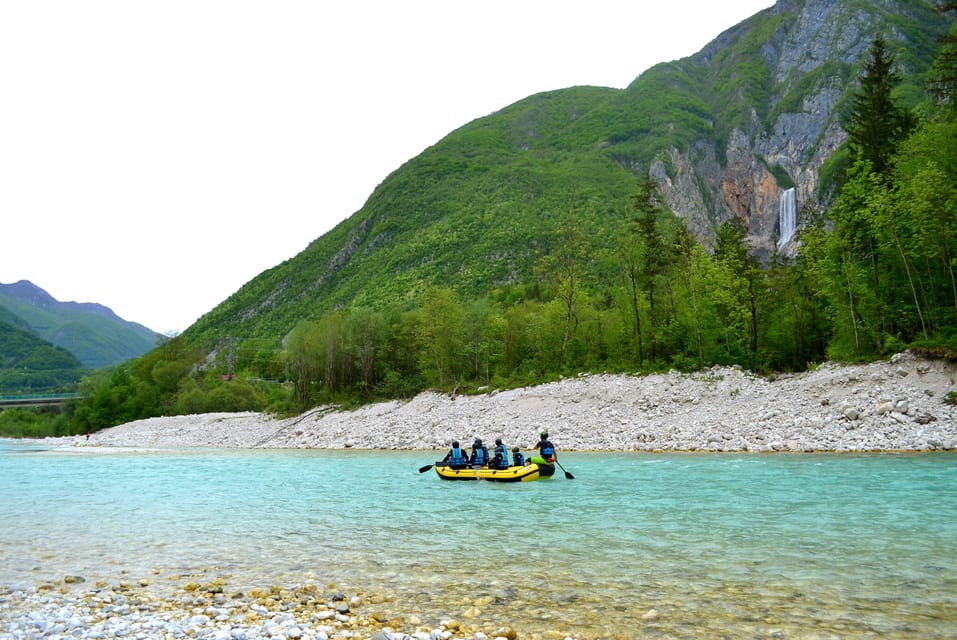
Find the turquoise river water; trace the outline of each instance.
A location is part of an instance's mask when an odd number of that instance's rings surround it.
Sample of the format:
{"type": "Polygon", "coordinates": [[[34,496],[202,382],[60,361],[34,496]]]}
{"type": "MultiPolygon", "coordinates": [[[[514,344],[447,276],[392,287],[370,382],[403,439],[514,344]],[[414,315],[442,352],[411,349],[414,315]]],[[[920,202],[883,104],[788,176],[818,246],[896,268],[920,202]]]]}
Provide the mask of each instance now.
{"type": "Polygon", "coordinates": [[[234,588],[305,583],[346,585],[391,594],[395,607],[432,625],[442,618],[475,616],[519,629],[555,630],[578,637],[853,638],[957,638],[957,454],[794,455],[565,453],[561,461],[574,478],[506,485],[484,482],[448,482],[417,470],[435,457],[425,452],[242,450],[135,451],[80,447],[58,450],[7,441],[0,444],[0,585],[36,584],[78,574],[89,580],[201,572],[225,575],[234,588]]]}

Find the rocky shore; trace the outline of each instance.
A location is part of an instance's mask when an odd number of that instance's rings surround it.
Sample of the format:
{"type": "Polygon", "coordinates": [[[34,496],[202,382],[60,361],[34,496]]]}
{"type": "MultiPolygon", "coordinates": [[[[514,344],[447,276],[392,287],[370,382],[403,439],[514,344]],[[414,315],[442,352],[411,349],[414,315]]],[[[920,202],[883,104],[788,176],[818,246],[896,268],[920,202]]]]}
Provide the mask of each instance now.
{"type": "MultiPolygon", "coordinates": [[[[335,584],[323,585],[308,583],[286,587],[273,585],[244,592],[232,590],[225,579],[186,579],[168,596],[156,595],[149,578],[86,585],[81,577],[67,576],[61,584],[44,584],[36,588],[0,588],[0,640],[63,639],[115,640],[121,639],[266,640],[329,640],[335,638],[379,640],[450,640],[454,639],[487,640],[497,638],[516,640],[518,633],[512,628],[489,629],[490,636],[475,625],[447,618],[432,626],[413,616],[395,615],[390,596],[372,592],[342,593],[335,584]]],[[[561,640],[565,634],[546,633],[523,634],[523,638],[561,640]]]]}
{"type": "Polygon", "coordinates": [[[455,439],[467,444],[479,436],[487,441],[501,436],[509,445],[532,446],[543,429],[562,451],[661,451],[834,452],[954,450],[957,446],[957,408],[948,394],[957,393],[957,362],[924,359],[905,351],[886,362],[857,365],[825,364],[807,372],[764,378],[735,367],[718,367],[690,374],[674,372],[645,376],[587,374],[540,386],[470,396],[424,393],[410,400],[380,403],[349,411],[323,407],[294,418],[278,419],[259,413],[210,414],[153,418],[132,422],[83,437],[63,440],[71,444],[119,447],[337,448],[443,450],[455,439]]]}

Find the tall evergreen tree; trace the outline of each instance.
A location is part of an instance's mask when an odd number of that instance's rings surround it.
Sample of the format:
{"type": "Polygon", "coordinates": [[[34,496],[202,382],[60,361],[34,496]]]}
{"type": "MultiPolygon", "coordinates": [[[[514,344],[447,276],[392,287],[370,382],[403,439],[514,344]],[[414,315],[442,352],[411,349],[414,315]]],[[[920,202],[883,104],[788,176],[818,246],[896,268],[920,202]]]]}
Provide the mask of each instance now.
{"type": "Polygon", "coordinates": [[[902,78],[894,69],[894,56],[890,53],[882,36],[877,36],[870,47],[869,56],[860,79],[860,89],[854,96],[850,114],[844,125],[849,137],[849,144],[853,161],[863,160],[869,162],[873,171],[883,176],[888,176],[892,157],[899,142],[905,138],[914,124],[913,116],[906,110],[897,106],[891,94],[902,78]]]}
{"type": "MultiPolygon", "coordinates": [[[[943,36],[940,41],[940,47],[934,62],[928,73],[927,82],[927,90],[939,106],[953,115],[957,113],[957,99],[955,99],[955,89],[957,89],[957,22],[955,22],[948,33],[943,36]]],[[[957,6],[953,9],[957,11],[957,6]]]]}
{"type": "Polygon", "coordinates": [[[664,201],[657,184],[648,176],[644,176],[639,182],[637,191],[633,199],[636,215],[634,220],[636,238],[642,248],[640,268],[644,281],[644,287],[648,294],[650,323],[650,356],[653,361],[657,356],[657,330],[661,322],[657,279],[665,272],[670,260],[669,256],[670,248],[664,238],[660,220],[665,213],[664,201]]]}

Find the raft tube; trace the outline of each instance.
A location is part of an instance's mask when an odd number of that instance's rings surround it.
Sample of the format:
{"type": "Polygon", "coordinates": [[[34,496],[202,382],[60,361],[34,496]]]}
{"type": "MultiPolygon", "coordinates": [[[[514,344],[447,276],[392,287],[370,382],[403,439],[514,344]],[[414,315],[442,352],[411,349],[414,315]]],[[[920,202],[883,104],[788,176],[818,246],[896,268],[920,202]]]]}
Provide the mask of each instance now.
{"type": "Polygon", "coordinates": [[[539,457],[532,457],[530,463],[523,466],[512,466],[507,469],[490,469],[486,467],[468,467],[460,469],[453,469],[443,463],[437,462],[434,467],[439,477],[446,480],[487,480],[499,482],[526,482],[549,478],[553,476],[556,467],[539,457]]]}

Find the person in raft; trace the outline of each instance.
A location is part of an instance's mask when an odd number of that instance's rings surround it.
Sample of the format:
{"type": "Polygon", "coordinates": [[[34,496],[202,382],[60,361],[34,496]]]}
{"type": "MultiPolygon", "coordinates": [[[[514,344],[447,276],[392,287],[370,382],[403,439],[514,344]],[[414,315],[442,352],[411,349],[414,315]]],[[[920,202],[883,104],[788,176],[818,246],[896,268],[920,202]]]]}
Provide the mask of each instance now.
{"type": "Polygon", "coordinates": [[[493,457],[488,466],[493,469],[508,469],[509,465],[509,451],[506,445],[504,445],[501,438],[497,438],[495,441],[495,446],[493,450],[493,457]]]}
{"type": "Polygon", "coordinates": [[[514,446],[512,450],[513,454],[513,466],[525,466],[525,457],[518,446],[514,446]]]}
{"type": "Polygon", "coordinates": [[[465,450],[460,447],[460,443],[457,441],[452,441],[452,447],[441,462],[446,464],[453,469],[462,469],[467,467],[468,463],[468,456],[465,450]]]}
{"type": "Polygon", "coordinates": [[[539,450],[541,457],[548,462],[554,462],[557,460],[557,456],[555,448],[548,438],[548,431],[544,431],[540,433],[540,441],[533,447],[539,450]]]}
{"type": "Polygon", "coordinates": [[[472,446],[472,452],[469,461],[469,465],[476,467],[481,467],[487,465],[489,461],[489,453],[487,447],[483,445],[481,439],[476,438],[472,446]]]}

